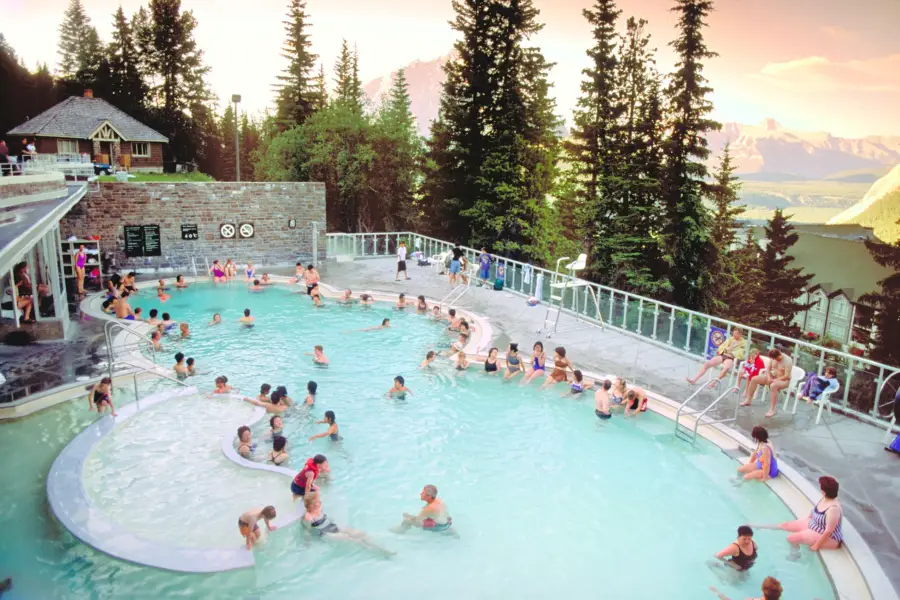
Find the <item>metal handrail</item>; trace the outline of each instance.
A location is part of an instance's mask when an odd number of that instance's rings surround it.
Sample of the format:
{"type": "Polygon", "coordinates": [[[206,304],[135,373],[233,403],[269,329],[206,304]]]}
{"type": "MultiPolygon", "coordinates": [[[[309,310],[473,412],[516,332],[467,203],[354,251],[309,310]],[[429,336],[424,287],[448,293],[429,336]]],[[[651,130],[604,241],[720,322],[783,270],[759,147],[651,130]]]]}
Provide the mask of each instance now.
{"type": "MultiPolygon", "coordinates": [[[[711,425],[719,423],[724,423],[733,422],[737,420],[738,409],[739,405],[735,405],[734,417],[710,421],[702,424],[702,419],[724,398],[729,394],[738,392],[738,387],[729,387],[701,411],[694,411],[691,413],[682,413],[685,415],[692,415],[694,419],[693,427],[690,431],[689,440],[692,444],[696,442],[697,432],[700,425],[711,425]]],[[[676,413],[675,428],[676,437],[681,433],[680,426],[680,418],[682,414],[681,410],[696,396],[707,387],[703,386],[695,392],[681,405],[676,413]]]]}
{"type": "MultiPolygon", "coordinates": [[[[107,347],[109,376],[112,377],[112,371],[115,361],[116,363],[112,340],[113,331],[118,328],[149,343],[152,348],[153,340],[142,334],[139,333],[119,322],[110,320],[105,323],[104,328],[105,341],[107,347]]],[[[154,363],[156,362],[155,353],[152,358],[154,363]]]]}
{"type": "MultiPolygon", "coordinates": [[[[627,292],[582,279],[575,278],[591,289],[604,306],[603,322],[619,331],[682,355],[697,359],[705,358],[706,339],[713,326],[729,329],[737,325],[746,331],[747,349],[752,344],[773,346],[777,343],[792,350],[788,351],[796,358],[803,354],[818,363],[816,368],[821,372],[827,359],[837,356],[846,366],[846,373],[841,382],[843,393],[840,404],[836,404],[835,408],[883,428],[887,422],[878,414],[877,397],[870,411],[864,412],[851,408],[849,402],[852,378],[856,373],[865,372],[867,376],[873,376],[880,394],[885,379],[900,371],[895,367],[801,340],[780,335],[725,319],[684,308],[665,302],[627,292]]],[[[342,251],[361,258],[387,256],[378,249],[383,237],[385,250],[390,240],[408,236],[414,244],[421,243],[424,254],[430,256],[455,247],[452,243],[411,232],[360,233],[326,233],[326,239],[333,252],[342,239],[353,240],[352,249],[341,243],[342,251]],[[374,251],[367,254],[365,242],[374,238],[374,251]],[[363,244],[357,245],[359,239],[363,240],[363,244]]],[[[496,261],[506,269],[506,290],[527,296],[533,296],[539,275],[547,282],[553,282],[553,271],[497,255],[496,261]],[[530,282],[525,282],[526,267],[530,274],[530,282]]],[[[599,324],[600,310],[586,301],[583,306],[567,308],[564,301],[562,311],[599,324]]],[[[472,259],[479,253],[474,248],[460,247],[472,259]]]]}
{"type": "MultiPolygon", "coordinates": [[[[692,400],[706,389],[706,385],[702,385],[693,393],[681,404],[676,412],[676,419],[675,417],[676,429],[681,414],[690,401],[692,400]]],[[[697,410],[689,413],[686,412],[685,414],[696,414],[697,410]]]]}

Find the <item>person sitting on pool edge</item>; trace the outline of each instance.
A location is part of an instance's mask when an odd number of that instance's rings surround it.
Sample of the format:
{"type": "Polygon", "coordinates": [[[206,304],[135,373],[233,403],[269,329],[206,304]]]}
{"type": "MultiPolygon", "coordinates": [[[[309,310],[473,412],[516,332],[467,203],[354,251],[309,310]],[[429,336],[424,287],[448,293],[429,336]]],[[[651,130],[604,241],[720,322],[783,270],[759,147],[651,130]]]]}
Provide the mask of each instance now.
{"type": "Polygon", "coordinates": [[[388,390],[387,395],[391,397],[405,398],[407,393],[413,395],[412,391],[406,387],[404,379],[400,374],[393,379],[393,386],[388,390]]]}
{"type": "Polygon", "coordinates": [[[753,538],[753,531],[751,527],[747,525],[743,525],[737,528],[737,540],[716,554],[716,558],[723,562],[726,566],[738,571],[747,571],[753,566],[758,557],[757,546],[753,538]]]}
{"type": "Polygon", "coordinates": [[[292,481],[290,488],[295,502],[297,498],[307,495],[312,492],[318,492],[318,487],[314,485],[315,480],[319,478],[321,473],[328,468],[327,458],[324,455],[318,454],[308,460],[292,481]]]}
{"type": "Polygon", "coordinates": [[[692,378],[685,378],[689,384],[694,385],[708,370],[721,365],[720,372],[716,380],[709,382],[720,381],[726,377],[735,363],[743,360],[746,350],[746,342],[743,338],[743,330],[738,327],[733,327],[731,336],[722,342],[718,347],[714,357],[702,364],[696,375],[692,378]]]}
{"type": "Polygon", "coordinates": [[[238,521],[239,531],[246,541],[246,549],[251,551],[255,544],[259,541],[261,534],[258,524],[258,520],[263,519],[269,531],[274,531],[278,528],[270,523],[277,517],[276,509],[270,505],[263,508],[254,508],[242,514],[238,521]]]}
{"type": "Polygon", "coordinates": [[[452,528],[453,522],[446,505],[438,496],[438,491],[435,485],[425,485],[420,495],[420,499],[427,504],[416,516],[408,513],[403,513],[403,521],[391,531],[400,534],[404,533],[414,526],[427,531],[438,532],[445,532],[458,537],[456,533],[452,528]]]}
{"type": "Polygon", "coordinates": [[[574,395],[581,394],[588,386],[584,379],[582,371],[576,369],[573,373],[573,380],[570,386],[569,392],[562,395],[574,395]]]}
{"type": "Polygon", "coordinates": [[[574,370],[574,366],[571,360],[566,357],[566,349],[563,347],[556,347],[553,360],[554,364],[554,368],[546,378],[542,387],[553,385],[567,380],[567,370],[574,370]]]}
{"type": "Polygon", "coordinates": [[[522,372],[521,360],[518,354],[518,343],[509,343],[506,355],[506,371],[504,379],[508,380],[522,372]]]}
{"type": "Polygon", "coordinates": [[[752,429],[751,436],[757,443],[757,447],[746,464],[742,465],[738,468],[738,473],[744,475],[743,480],[749,480],[757,479],[764,482],[777,476],[779,472],[776,455],[774,449],[769,441],[769,433],[764,427],[756,426],[752,429]]]}
{"type": "Polygon", "coordinates": [[[311,436],[308,440],[310,442],[321,438],[328,437],[333,441],[338,441],[342,438],[339,434],[339,428],[336,422],[335,413],[329,409],[324,415],[324,420],[318,421],[315,424],[325,424],[329,425],[328,430],[322,433],[311,436]]]}
{"type": "Polygon", "coordinates": [[[251,457],[251,453],[256,450],[257,444],[252,443],[251,429],[245,425],[240,427],[237,429],[238,440],[237,451],[243,458],[248,459],[251,457]]]}
{"type": "Polygon", "coordinates": [[[607,379],[603,383],[595,392],[595,415],[602,420],[607,420],[611,418],[609,392],[612,387],[612,382],[607,379]]]}

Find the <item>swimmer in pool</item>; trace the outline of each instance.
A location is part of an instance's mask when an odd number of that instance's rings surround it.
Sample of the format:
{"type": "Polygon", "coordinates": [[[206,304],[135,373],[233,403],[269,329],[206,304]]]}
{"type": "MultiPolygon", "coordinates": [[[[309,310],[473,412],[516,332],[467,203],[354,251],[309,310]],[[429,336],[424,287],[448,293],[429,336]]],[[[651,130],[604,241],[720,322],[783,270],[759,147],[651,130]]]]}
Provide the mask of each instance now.
{"type": "Polygon", "coordinates": [[[408,305],[408,304],[405,298],[405,294],[404,293],[400,293],[398,297],[398,299],[395,305],[396,310],[397,309],[405,309],[408,305]]]}
{"type": "Polygon", "coordinates": [[[180,337],[183,339],[190,338],[189,323],[185,322],[181,322],[179,325],[180,331],[180,337]]]}
{"type": "Polygon", "coordinates": [[[120,298],[115,303],[115,313],[117,318],[128,320],[135,320],[134,316],[134,312],[131,306],[130,306],[128,298],[130,294],[126,291],[123,291],[120,298]]]}
{"type": "Polygon", "coordinates": [[[506,368],[505,379],[508,380],[522,372],[521,360],[518,354],[518,343],[510,343],[506,355],[506,368]]]}
{"type": "Polygon", "coordinates": [[[263,273],[263,275],[261,279],[260,280],[260,285],[267,286],[272,285],[273,283],[268,273],[263,273]]]}
{"type": "Polygon", "coordinates": [[[328,430],[322,433],[311,436],[308,441],[311,442],[317,439],[327,437],[333,441],[339,441],[341,438],[338,425],[336,423],[334,411],[329,410],[324,413],[324,420],[315,422],[318,424],[326,424],[329,426],[328,430]]]}
{"type": "Polygon", "coordinates": [[[250,327],[254,325],[255,318],[251,316],[249,307],[248,309],[244,309],[243,317],[240,318],[239,321],[240,324],[246,327],[250,327]]]}
{"type": "Polygon", "coordinates": [[[235,390],[233,390],[232,386],[228,385],[228,378],[225,376],[219,376],[215,378],[215,388],[211,394],[225,394],[230,393],[235,390]]]}
{"type": "Polygon", "coordinates": [[[248,426],[245,425],[238,428],[237,432],[238,440],[237,451],[244,458],[249,459],[253,450],[254,452],[258,444],[252,443],[251,431],[248,426]]]}
{"type": "Polygon", "coordinates": [[[161,346],[161,342],[162,334],[158,330],[151,333],[151,344],[154,351],[159,352],[163,351],[163,347],[161,346]]]}
{"type": "Polygon", "coordinates": [[[377,544],[364,532],[342,526],[338,527],[322,510],[321,495],[317,493],[312,493],[304,496],[304,504],[306,511],[302,520],[303,527],[311,534],[317,533],[320,538],[330,540],[340,540],[353,542],[388,557],[397,554],[377,544]]]}
{"type": "Polygon", "coordinates": [[[602,384],[595,392],[595,413],[598,418],[602,420],[607,420],[611,418],[610,405],[610,398],[609,393],[612,387],[612,382],[607,379],[602,384]]]}
{"type": "Polygon", "coordinates": [[[328,470],[327,458],[324,455],[318,454],[307,460],[305,464],[292,481],[290,488],[295,502],[297,498],[306,496],[319,490],[313,483],[319,478],[321,474],[328,470]]]}
{"type": "Polygon", "coordinates": [[[434,351],[428,351],[426,355],[425,360],[421,363],[420,368],[425,368],[430,366],[435,359],[437,355],[434,351]]]}
{"type": "Polygon", "coordinates": [[[195,364],[195,358],[189,357],[186,361],[186,365],[188,376],[192,376],[196,375],[195,364]]]}
{"type": "Polygon", "coordinates": [[[432,319],[435,321],[442,321],[443,319],[443,315],[441,314],[441,310],[439,305],[435,305],[432,309],[432,319]]]}
{"type": "Polygon", "coordinates": [[[149,311],[149,317],[147,323],[151,325],[156,325],[162,322],[158,318],[158,310],[154,308],[149,311]]]}
{"type": "Polygon", "coordinates": [[[324,306],[323,302],[322,302],[318,285],[312,289],[310,294],[314,307],[320,308],[324,306]]]}
{"type": "MultiPolygon", "coordinates": [[[[781,600],[783,591],[782,586],[778,580],[773,577],[769,576],[763,580],[761,588],[763,595],[760,597],[749,598],[748,600],[781,600]]],[[[732,600],[713,586],[710,586],[710,591],[717,595],[718,600],[732,600]]]]}
{"type": "Polygon", "coordinates": [[[109,408],[113,417],[117,416],[117,414],[111,400],[112,393],[111,384],[111,378],[106,377],[90,388],[88,399],[90,412],[96,407],[98,414],[101,414],[105,408],[109,408]]]}
{"type": "Polygon", "coordinates": [[[627,386],[626,381],[622,378],[617,378],[610,393],[611,406],[617,408],[624,408],[624,399],[627,392],[627,386]]]}
{"type": "Polygon", "coordinates": [[[172,320],[170,315],[167,311],[162,314],[162,324],[164,328],[167,332],[176,328],[178,325],[177,321],[172,320]]]}
{"type": "Polygon", "coordinates": [[[278,435],[283,435],[283,420],[281,416],[275,415],[270,418],[270,428],[269,437],[273,438],[278,435]]]}
{"type": "Polygon", "coordinates": [[[542,341],[539,341],[534,344],[532,359],[530,366],[530,372],[523,379],[523,383],[527,383],[531,381],[545,376],[545,365],[546,357],[542,341]]]}
{"type": "Polygon", "coordinates": [[[570,386],[569,392],[562,395],[575,395],[580,394],[587,388],[586,384],[584,380],[582,371],[576,369],[573,373],[573,380],[570,386]]]}
{"type": "Polygon", "coordinates": [[[252,292],[259,292],[264,291],[264,287],[260,283],[259,279],[255,279],[251,281],[253,282],[248,282],[248,290],[252,292]]]}
{"type": "Polygon", "coordinates": [[[420,499],[427,504],[416,516],[408,513],[403,513],[403,520],[400,525],[392,529],[393,532],[401,534],[413,527],[417,527],[427,531],[438,532],[445,532],[454,536],[459,537],[452,528],[452,519],[444,502],[438,496],[438,491],[435,485],[425,485],[420,495],[420,499]]]}
{"type": "Polygon", "coordinates": [[[259,407],[265,408],[267,413],[271,413],[280,414],[287,410],[288,406],[280,402],[281,395],[275,392],[269,402],[259,400],[248,397],[243,397],[244,401],[259,407]]]}
{"type": "Polygon", "coordinates": [[[329,361],[324,352],[323,345],[314,345],[314,353],[304,353],[308,356],[313,356],[313,362],[320,365],[328,365],[329,361]]]}
{"type": "Polygon", "coordinates": [[[457,353],[457,357],[455,362],[455,366],[456,370],[465,371],[469,366],[469,362],[465,353],[461,351],[457,353]]]}
{"type": "Polygon", "coordinates": [[[360,299],[360,303],[362,307],[369,307],[375,304],[375,300],[371,295],[367,294],[361,294],[360,299]]]}
{"type": "Polygon", "coordinates": [[[209,271],[212,275],[215,283],[226,283],[226,274],[224,270],[220,264],[218,260],[214,260],[212,265],[209,269],[209,271]]]}
{"type": "Polygon", "coordinates": [[[455,308],[451,308],[448,312],[448,319],[450,323],[448,327],[449,331],[458,331],[461,320],[461,318],[457,316],[455,308]]]}
{"type": "Polygon", "coordinates": [[[721,564],[737,571],[747,571],[753,566],[758,557],[757,546],[753,538],[753,531],[751,527],[747,525],[743,525],[737,528],[737,540],[716,554],[715,558],[722,562],[711,563],[717,566],[721,564]]]}
{"type": "Polygon", "coordinates": [[[449,354],[450,355],[463,352],[464,349],[468,342],[467,336],[461,333],[456,341],[452,342],[451,347],[449,354]]]}
{"type": "Polygon", "coordinates": [[[138,307],[134,309],[134,313],[133,316],[135,321],[142,321],[142,308],[138,307]]]}
{"type": "Polygon", "coordinates": [[[273,448],[269,453],[267,461],[276,465],[280,465],[290,458],[286,449],[287,440],[283,435],[273,435],[273,448]]]}
{"type": "Polygon", "coordinates": [[[341,296],[337,300],[338,303],[348,305],[353,303],[356,301],[352,297],[352,292],[350,289],[346,289],[341,296]]]}
{"type": "Polygon", "coordinates": [[[417,299],[416,308],[418,313],[423,314],[428,311],[428,306],[425,299],[424,295],[419,295],[417,299]]]}
{"type": "Polygon", "coordinates": [[[263,519],[269,531],[274,531],[278,528],[271,523],[277,516],[276,510],[272,505],[261,508],[254,508],[242,514],[238,521],[239,531],[246,541],[246,550],[251,550],[256,543],[260,541],[261,533],[258,524],[259,519],[263,519]]]}
{"type": "Polygon", "coordinates": [[[184,362],[185,357],[183,353],[179,352],[175,354],[175,358],[176,362],[173,368],[176,375],[179,379],[185,379],[188,375],[186,365],[185,367],[184,362]]]}
{"type": "Polygon", "coordinates": [[[498,348],[494,347],[489,350],[489,353],[484,363],[484,371],[492,375],[498,373],[498,352],[499,352],[498,348]]]}
{"type": "Polygon", "coordinates": [[[387,395],[389,397],[405,398],[406,394],[414,395],[412,391],[405,386],[405,379],[399,375],[393,379],[394,385],[388,390],[387,395]]]}
{"type": "Polygon", "coordinates": [[[210,326],[217,325],[221,323],[222,321],[221,315],[219,313],[215,313],[212,320],[207,324],[210,326]]]}
{"type": "Polygon", "coordinates": [[[160,302],[165,302],[170,299],[170,295],[166,294],[163,280],[160,280],[160,284],[157,290],[157,295],[160,302]]]}
{"type": "Polygon", "coordinates": [[[391,327],[389,318],[385,318],[380,326],[376,326],[357,330],[346,331],[341,333],[363,332],[379,330],[389,328],[391,327]]]}
{"type": "Polygon", "coordinates": [[[289,407],[293,405],[293,400],[289,396],[286,387],[282,385],[283,386],[277,386],[275,392],[273,392],[273,397],[277,391],[278,395],[279,394],[281,402],[289,407]]]}
{"type": "Polygon", "coordinates": [[[271,390],[271,385],[265,383],[260,386],[260,393],[256,399],[260,402],[270,402],[269,394],[271,390]]]}
{"type": "Polygon", "coordinates": [[[627,416],[634,414],[635,416],[647,410],[647,406],[648,400],[646,392],[641,388],[633,385],[625,394],[625,402],[624,400],[625,410],[624,415],[627,416]]]}
{"type": "Polygon", "coordinates": [[[314,381],[308,381],[307,386],[307,395],[304,402],[307,407],[315,405],[316,396],[318,384],[314,381]]]}
{"type": "Polygon", "coordinates": [[[182,275],[177,275],[175,284],[176,288],[181,289],[183,289],[189,287],[189,283],[188,285],[184,280],[184,276],[182,275]]]}

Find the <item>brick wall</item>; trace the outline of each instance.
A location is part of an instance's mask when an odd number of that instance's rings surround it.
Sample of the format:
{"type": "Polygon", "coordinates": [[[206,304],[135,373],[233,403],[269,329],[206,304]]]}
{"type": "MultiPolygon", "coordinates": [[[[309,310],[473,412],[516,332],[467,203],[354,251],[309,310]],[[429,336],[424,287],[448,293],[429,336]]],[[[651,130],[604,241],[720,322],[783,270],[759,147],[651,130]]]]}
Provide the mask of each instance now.
{"type": "Polygon", "coordinates": [[[122,154],[132,154],[131,163],[133,167],[142,170],[151,170],[163,171],[163,151],[162,144],[153,142],[149,143],[150,157],[144,157],[134,156],[131,143],[127,142],[121,142],[121,150],[122,154]]]}
{"type": "Polygon", "coordinates": [[[212,182],[205,183],[101,183],[99,192],[89,193],[61,220],[61,237],[100,235],[102,253],[113,252],[116,269],[176,268],[188,274],[192,256],[196,257],[198,269],[205,269],[204,258],[223,260],[229,257],[241,266],[249,260],[260,266],[292,265],[298,260],[306,262],[312,258],[312,221],[318,224],[318,259],[325,258],[325,188],[323,183],[244,183],[212,182]],[[124,226],[159,224],[162,256],[158,257],[126,258],[124,251],[124,226]],[[255,237],[223,239],[218,230],[223,223],[237,224],[251,222],[255,228],[255,237]],[[199,232],[199,240],[181,240],[181,224],[197,224],[199,232]],[[296,219],[296,229],[289,229],[289,219],[296,219]]]}

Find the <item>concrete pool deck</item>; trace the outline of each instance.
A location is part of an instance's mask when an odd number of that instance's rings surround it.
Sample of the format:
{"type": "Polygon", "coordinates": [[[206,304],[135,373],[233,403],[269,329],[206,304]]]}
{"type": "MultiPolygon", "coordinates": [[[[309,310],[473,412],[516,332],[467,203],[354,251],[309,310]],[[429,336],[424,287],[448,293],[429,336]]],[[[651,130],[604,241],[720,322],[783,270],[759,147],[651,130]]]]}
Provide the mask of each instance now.
{"type": "MultiPolygon", "coordinates": [[[[841,485],[840,497],[847,517],[870,547],[895,590],[900,588],[900,516],[893,509],[900,501],[899,456],[883,451],[884,430],[837,413],[825,416],[820,425],[815,425],[815,408],[801,403],[796,415],[780,412],[772,419],[763,419],[767,407],[759,402],[748,409],[742,409],[733,427],[748,437],[752,427],[765,422],[780,458],[811,482],[826,474],[836,477],[841,485]]],[[[493,346],[503,349],[511,341],[519,342],[524,352],[528,354],[534,341],[542,340],[546,346],[564,345],[576,367],[600,373],[616,373],[652,392],[674,399],[686,399],[695,388],[689,387],[684,378],[694,375],[699,365],[698,361],[611,328],[588,327],[556,334],[549,340],[537,332],[543,323],[546,306],[528,307],[522,295],[472,286],[456,305],[483,316],[493,327],[493,346]]],[[[430,267],[417,267],[410,263],[410,280],[394,281],[396,262],[394,256],[341,262],[330,260],[319,266],[322,278],[334,286],[351,288],[355,294],[375,290],[443,298],[452,289],[445,276],[440,276],[430,267]]],[[[560,319],[560,330],[579,325],[573,317],[563,314],[560,319]]],[[[719,413],[723,416],[734,409],[735,398],[722,401],[719,413]]]]}

